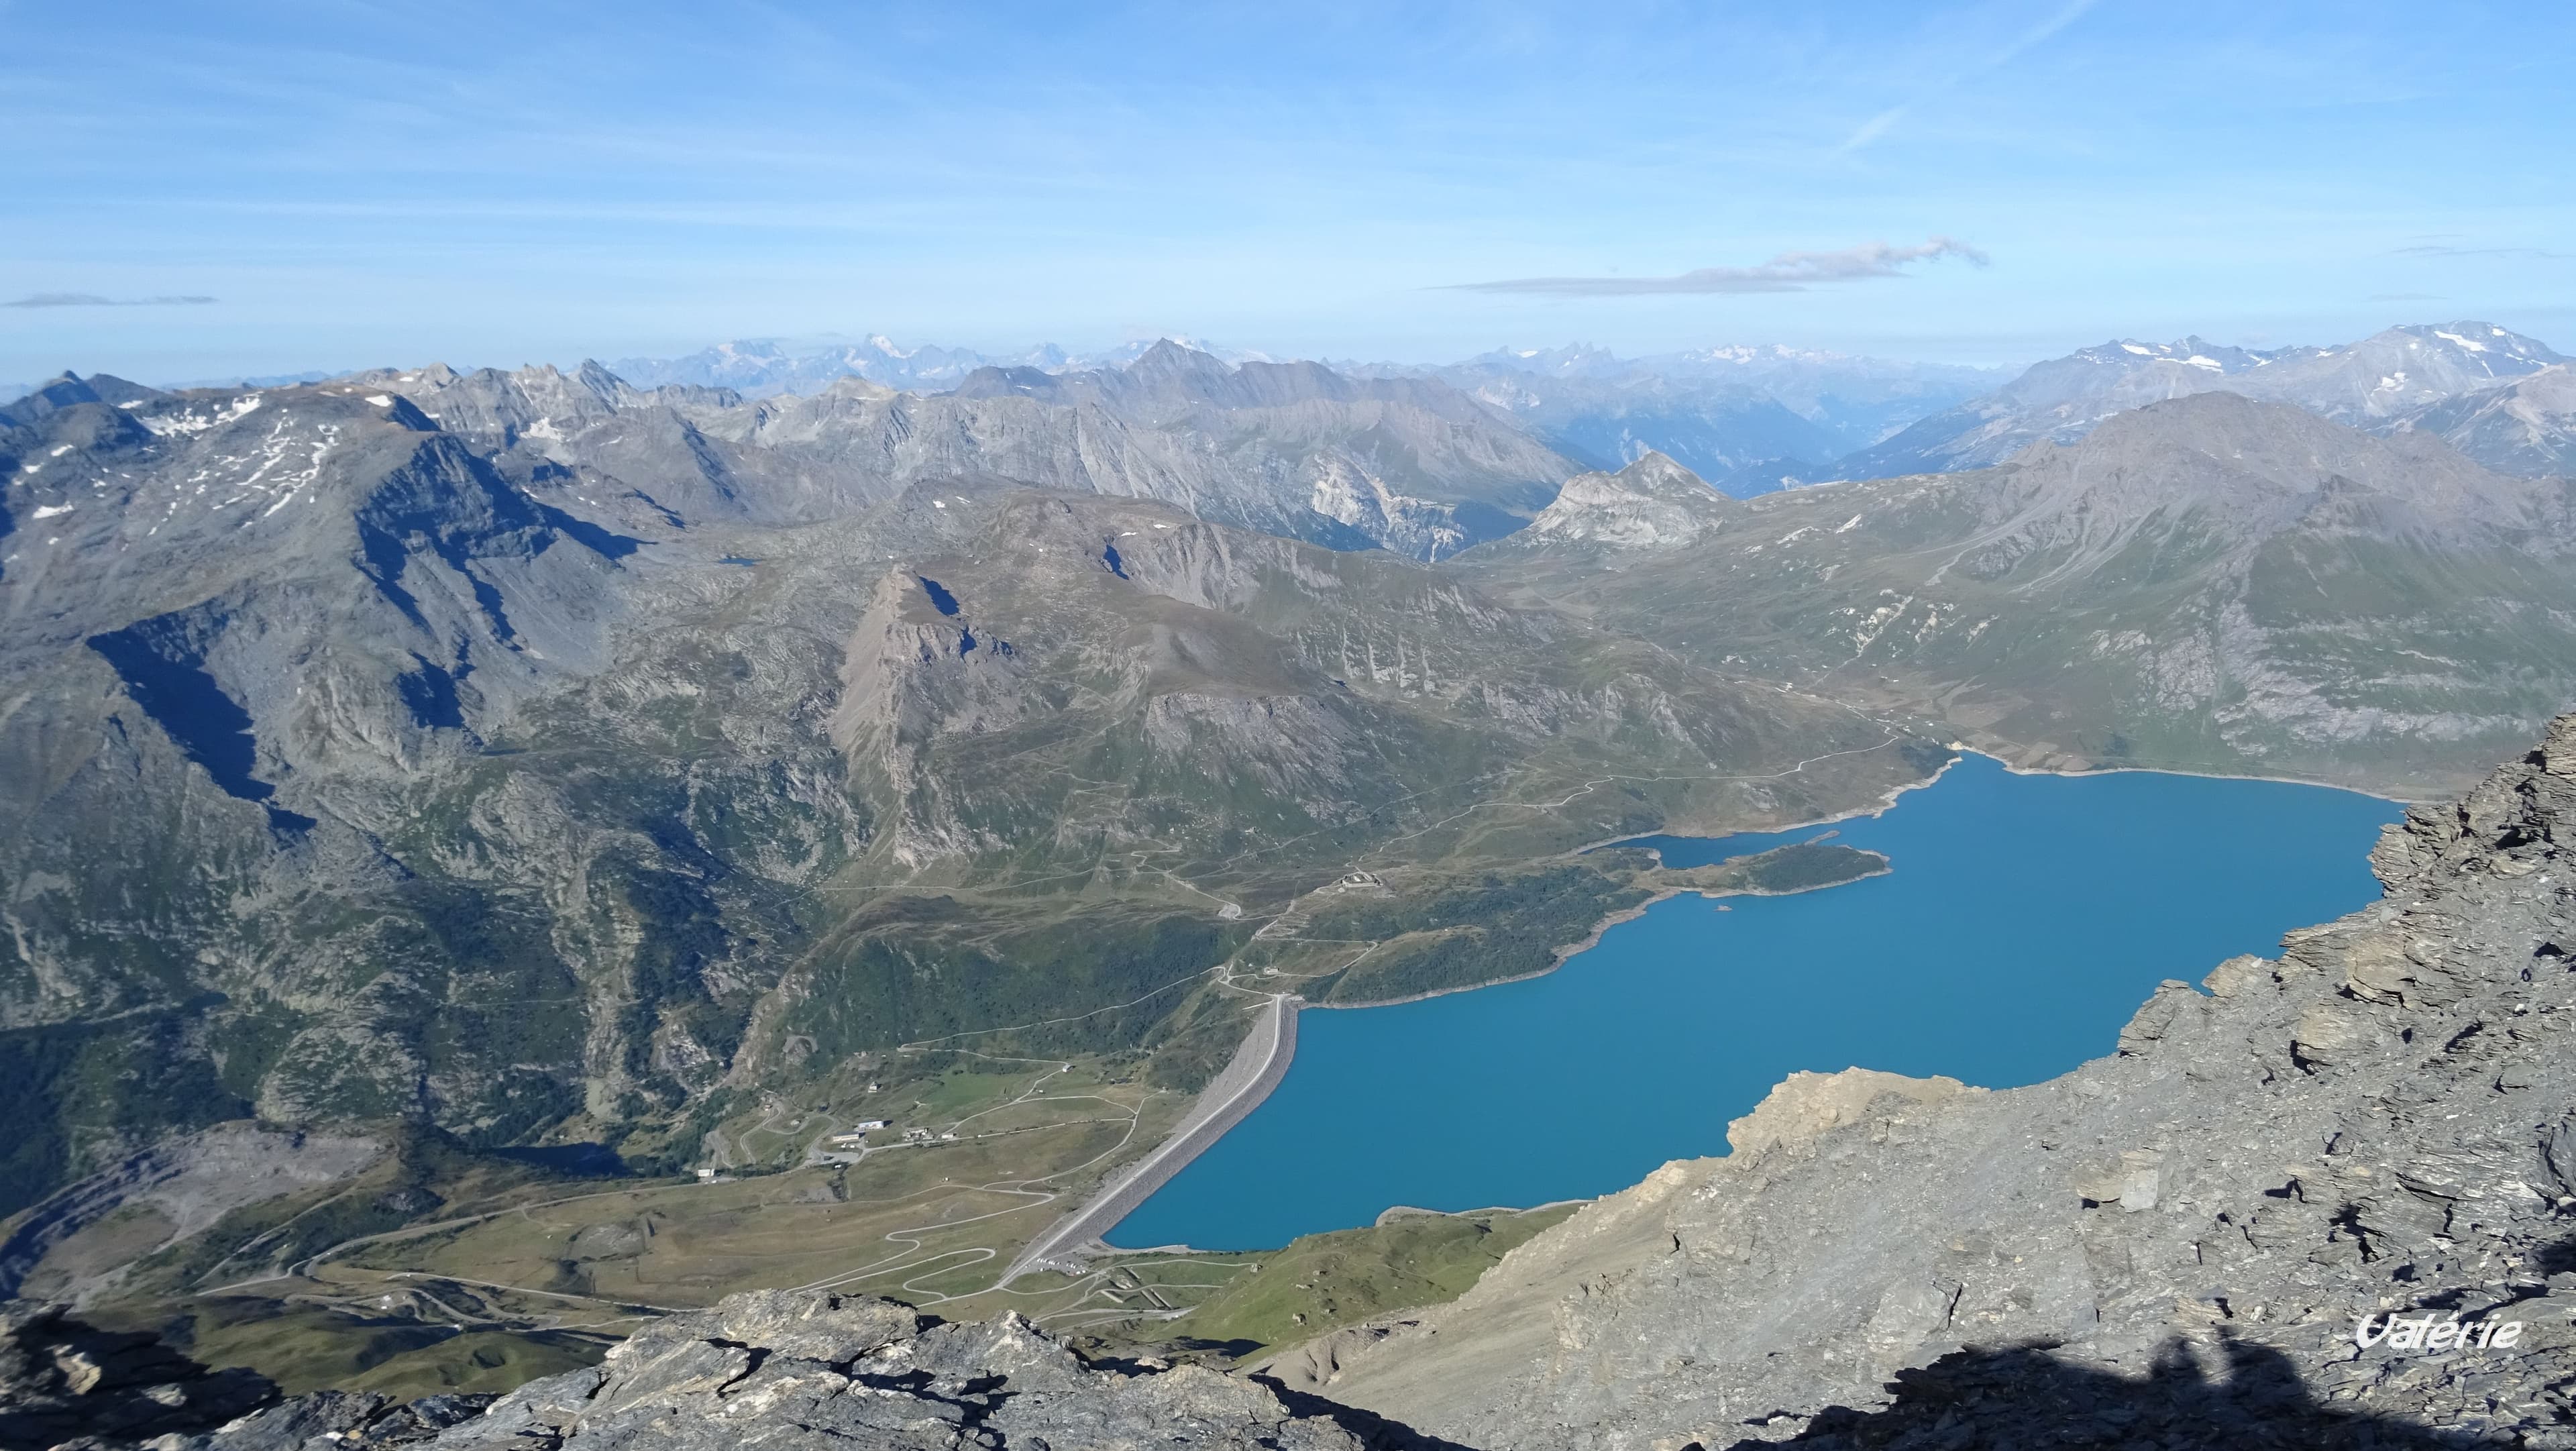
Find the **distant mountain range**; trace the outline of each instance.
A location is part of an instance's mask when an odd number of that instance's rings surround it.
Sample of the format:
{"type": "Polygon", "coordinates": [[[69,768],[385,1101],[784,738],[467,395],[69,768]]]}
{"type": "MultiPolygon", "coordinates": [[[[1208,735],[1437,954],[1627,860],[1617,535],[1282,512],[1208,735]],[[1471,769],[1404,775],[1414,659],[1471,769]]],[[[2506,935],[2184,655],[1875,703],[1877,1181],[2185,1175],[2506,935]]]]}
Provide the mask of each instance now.
{"type": "Polygon", "coordinates": [[[1738,503],[1694,488],[1661,458],[1571,483],[1528,529],[1460,556],[1453,568],[1511,600],[1576,613],[1615,633],[1646,632],[1687,660],[1939,720],[1968,742],[2035,765],[2140,764],[2337,779],[2374,786],[2455,783],[2435,761],[2473,762],[2505,749],[2576,695],[2576,480],[2509,476],[2477,464],[2425,429],[2377,436],[2287,405],[2211,390],[2117,413],[2069,443],[2039,442],[1992,468],[1807,487],[1738,503]]]}
{"type": "MultiPolygon", "coordinates": [[[[1730,496],[1745,497],[1806,483],[1988,467],[2039,441],[2069,442],[2114,413],[2194,392],[2227,391],[2284,403],[2376,433],[2431,430],[2494,469],[2537,476],[2576,468],[2576,369],[2547,345],[2488,322],[2465,321],[2394,327],[2357,343],[2254,350],[2190,338],[2158,344],[2119,339],[2036,364],[2007,379],[2001,370],[1903,362],[1776,345],[1711,347],[1627,359],[1592,345],[1497,350],[1446,365],[1346,362],[1301,365],[1352,383],[1426,379],[1447,384],[1579,469],[1616,470],[1652,451],[1667,456],[1730,496]]],[[[1030,383],[1035,376],[1121,374],[1167,345],[1232,366],[1273,364],[1266,355],[1175,340],[1140,341],[1081,355],[1049,343],[998,354],[932,344],[906,348],[883,336],[825,346],[752,339],[721,343],[686,356],[622,358],[602,369],[633,389],[720,389],[747,401],[816,396],[851,378],[922,396],[958,392],[984,371],[1012,376],[1007,392],[1100,402],[1123,393],[1116,385],[1052,389],[1030,383]]],[[[221,386],[272,387],[323,380],[320,373],[249,378],[221,386]]],[[[1489,519],[1465,532],[1485,538],[1498,521],[1489,519]]],[[[978,396],[1001,396],[986,379],[978,396]]]]}
{"type": "Polygon", "coordinates": [[[1827,462],[1878,441],[1896,429],[1994,385],[1998,371],[1957,366],[1907,363],[1784,347],[1721,347],[1628,359],[1591,346],[1540,350],[1498,349],[1460,363],[1428,369],[1378,364],[1367,372],[1439,377],[1506,413],[1559,450],[1597,469],[1615,469],[1653,450],[1674,459],[1729,494],[1748,497],[1826,472],[1827,462]]]}
{"type": "MultiPolygon", "coordinates": [[[[1483,404],[1560,454],[1591,470],[1615,470],[1652,451],[1673,459],[1728,495],[1743,497],[1807,483],[1988,467],[2039,441],[2070,442],[2115,413],[2195,392],[2229,391],[2299,407],[2325,418],[2384,434],[2427,428],[2500,471],[2540,475],[2576,468],[2576,371],[2546,344],[2485,321],[2395,326],[2356,343],[2254,350],[2189,338],[2160,344],[2119,339],[2036,364],[2007,380],[2000,370],[1901,362],[1780,346],[1716,347],[1626,359],[1591,345],[1493,351],[1449,365],[1336,362],[1329,369],[1349,379],[1438,379],[1483,404]]],[[[681,359],[628,359],[611,369],[637,385],[683,384],[731,388],[749,398],[818,391],[840,377],[861,377],[909,392],[948,392],[983,367],[1021,373],[1113,372],[1133,364],[1152,344],[1081,358],[1048,344],[1003,357],[935,346],[906,350],[879,336],[863,344],[800,352],[761,342],[727,343],[681,359]]],[[[1225,362],[1267,362],[1258,354],[1216,352],[1225,362]]]]}
{"type": "MultiPolygon", "coordinates": [[[[1627,360],[1586,344],[1546,349],[1500,349],[1451,365],[1331,362],[1329,370],[1356,380],[1437,379],[1467,393],[1584,467],[1617,468],[1651,449],[1672,457],[1731,493],[1759,493],[1825,470],[1830,460],[1879,441],[1897,428],[1993,386],[1997,370],[1898,362],[1777,346],[1709,348],[1627,360]]],[[[942,392],[961,387],[979,368],[1018,373],[1111,372],[1129,367],[1157,345],[1147,342],[1080,357],[1049,343],[1002,356],[935,345],[906,349],[879,335],[859,344],[799,349],[768,341],[727,342],[678,359],[629,358],[608,365],[611,372],[638,386],[687,385],[731,389],[749,399],[820,391],[842,377],[858,377],[909,392],[942,392]]],[[[1185,342],[1187,348],[1232,364],[1269,363],[1267,356],[1185,342]]]]}
{"type": "Polygon", "coordinates": [[[2118,340],[2035,365],[2001,388],[1920,419],[1885,441],[1841,458],[1828,477],[1848,479],[1950,471],[1994,465],[2039,441],[2069,443],[2116,414],[2157,401],[2220,390],[2298,407],[2323,418],[2384,434],[2428,427],[2492,466],[2518,473],[2563,470],[2571,446],[2568,359],[2537,341],[2484,321],[2393,327],[2353,344],[2254,352],[2192,338],[2162,345],[2118,340]]]}
{"type": "Polygon", "coordinates": [[[1343,548],[1379,547],[1430,560],[1520,527],[1579,466],[1438,379],[1346,377],[1315,362],[1233,364],[1165,340],[1118,369],[974,368],[943,393],[904,392],[846,374],[813,393],[750,399],[731,390],[678,384],[643,389],[593,363],[566,375],[551,368],[461,374],[443,368],[354,374],[353,383],[406,397],[442,426],[504,451],[526,469],[567,470],[638,518],[783,522],[827,519],[892,497],[917,479],[1003,479],[1048,488],[1163,500],[1201,517],[1343,548]]]}
{"type": "MultiPolygon", "coordinates": [[[[842,377],[857,377],[905,391],[936,392],[955,387],[980,368],[1057,370],[1120,369],[1138,360],[1164,339],[1143,340],[1087,354],[1075,354],[1048,342],[1001,355],[933,344],[907,349],[880,334],[858,343],[797,347],[770,339],[724,342],[679,358],[624,358],[607,365],[618,376],[641,387],[681,385],[730,389],[749,399],[820,391],[842,377]]],[[[1215,347],[1186,339],[1169,340],[1233,363],[1270,360],[1265,355],[1215,347]]]]}

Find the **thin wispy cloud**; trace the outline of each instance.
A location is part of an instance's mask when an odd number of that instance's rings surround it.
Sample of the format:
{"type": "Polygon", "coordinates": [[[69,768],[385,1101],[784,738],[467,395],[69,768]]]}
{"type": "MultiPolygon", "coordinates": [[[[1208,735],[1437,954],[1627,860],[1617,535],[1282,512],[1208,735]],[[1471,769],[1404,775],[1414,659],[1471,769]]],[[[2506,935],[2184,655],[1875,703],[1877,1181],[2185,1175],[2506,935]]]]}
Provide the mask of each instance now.
{"type": "Polygon", "coordinates": [[[214,304],[217,298],[201,295],[170,295],[125,299],[115,299],[89,293],[46,292],[0,303],[0,307],[22,309],[77,307],[116,307],[214,304]]]}
{"type": "Polygon", "coordinates": [[[1883,134],[1906,114],[1908,106],[1900,105],[1881,112],[1858,127],[1836,150],[1837,154],[1846,154],[1862,148],[1883,134]]]}
{"type": "Polygon", "coordinates": [[[1565,296],[1779,293],[1805,291],[1817,286],[1902,276],[1909,265],[1956,257],[1981,267],[1990,263],[1986,253],[1952,237],[1936,236],[1921,244],[1907,245],[1873,242],[1833,251],[1787,252],[1758,265],[1702,268],[1670,277],[1535,277],[1451,285],[1450,290],[1565,296]]]}
{"type": "MultiPolygon", "coordinates": [[[[2025,52],[2058,34],[2095,7],[2099,0],[2069,0],[2050,15],[2021,32],[1996,51],[1916,98],[1919,102],[1955,89],[1962,80],[2000,68],[2025,52]]],[[[1885,109],[1861,124],[1833,151],[1836,156],[1848,155],[1869,145],[1906,116],[1915,103],[1911,101],[1885,109]]]]}
{"type": "Polygon", "coordinates": [[[2032,47],[2049,39],[2073,23],[2096,5],[2099,0],[2071,0],[2051,16],[2025,31],[1993,56],[1988,63],[1989,68],[2005,64],[2032,47]]]}
{"type": "Polygon", "coordinates": [[[2564,260],[2576,255],[2530,247],[2494,247],[2472,248],[2441,244],[2418,244],[2394,249],[2390,255],[2418,257],[2513,257],[2564,260]]]}

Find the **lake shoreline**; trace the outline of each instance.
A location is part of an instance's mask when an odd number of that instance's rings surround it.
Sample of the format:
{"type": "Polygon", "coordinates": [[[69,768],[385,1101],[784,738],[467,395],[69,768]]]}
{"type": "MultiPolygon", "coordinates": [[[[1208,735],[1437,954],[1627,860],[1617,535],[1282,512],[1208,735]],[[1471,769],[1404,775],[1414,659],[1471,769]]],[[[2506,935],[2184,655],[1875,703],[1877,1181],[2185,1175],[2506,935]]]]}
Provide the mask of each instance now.
{"type": "Polygon", "coordinates": [[[2071,770],[2017,764],[1997,753],[1952,741],[1953,756],[1935,773],[1918,781],[1890,788],[1871,806],[1836,815],[1770,827],[1737,827],[1723,832],[1665,831],[1621,836],[1574,848],[1562,855],[1570,857],[1605,849],[1636,849],[1654,852],[1659,863],[1662,856],[1657,848],[1631,846],[1649,836],[1671,836],[1713,841],[1730,835],[1782,833],[1876,818],[1897,807],[1904,795],[1936,785],[1970,755],[1991,761],[2012,776],[2084,780],[2126,775],[2159,775],[2201,780],[2284,784],[2336,791],[2408,807],[2444,797],[2406,798],[2337,782],[2295,776],[2196,771],[2168,767],[2126,766],[2071,770]]]}
{"type": "Polygon", "coordinates": [[[2348,793],[2407,807],[2445,798],[2436,796],[2414,798],[2397,796],[2343,783],[2295,776],[2199,771],[2170,767],[2122,766],[2073,771],[2014,764],[2010,759],[1987,751],[1958,745],[1960,753],[1978,755],[1994,761],[2010,774],[2021,776],[2050,776],[2068,779],[2081,779],[2128,774],[2160,775],[2209,780],[2265,782],[2316,787],[2348,793]]]}
{"type": "MultiPolygon", "coordinates": [[[[1786,897],[1824,890],[1891,874],[1894,865],[1881,853],[1877,870],[1829,883],[1782,889],[1748,887],[1719,891],[1681,885],[1661,890],[1634,906],[1606,915],[1581,941],[1555,949],[1550,964],[1533,972],[1391,999],[1356,1002],[1313,1002],[1291,992],[1274,1000],[1287,1020],[1257,1080],[1257,1093],[1238,1092],[1207,1119],[1188,1120],[1123,1178],[1025,1251],[1002,1283],[1066,1250],[1134,1254],[1154,1252],[1235,1253],[1199,1250],[1185,1244],[1129,1248],[1109,1244],[1104,1237],[1128,1214],[1186,1168],[1275,1091],[1293,1064],[1297,1034],[1295,1019],[1305,1011],[1395,1007],[1547,977],[1598,944],[1610,929],[1645,916],[1652,907],[1680,896],[1697,895],[1713,901],[1731,897],[1786,897]],[[1114,1206],[1118,1216],[1092,1229],[1114,1206]],[[1224,1127],[1205,1132],[1221,1116],[1224,1127]]],[[[1589,1199],[1564,1199],[1524,1208],[1498,1205],[1473,1210],[1441,1211],[1402,1205],[1390,1206],[1380,1217],[1401,1212],[1434,1215],[1497,1211],[1526,1212],[1589,1199]]],[[[1257,1022],[1237,1051],[1238,1057],[1255,1046],[1265,1026],[1257,1022]]]]}
{"type": "Polygon", "coordinates": [[[1856,876],[1810,886],[1775,889],[1751,887],[1715,890],[1684,885],[1661,889],[1635,905],[1607,914],[1579,941],[1555,948],[1549,965],[1523,974],[1431,990],[1398,998],[1341,1002],[1313,1002],[1300,998],[1294,999],[1303,1008],[1327,1010],[1360,1009],[1400,1006],[1504,985],[1539,980],[1558,971],[1574,958],[1594,948],[1615,927],[1643,918],[1653,906],[1680,896],[1695,895],[1714,901],[1732,897],[1783,897],[1821,891],[1890,874],[1894,866],[1882,854],[1879,869],[1856,876]]]}
{"type": "Polygon", "coordinates": [[[1997,1002],[2048,1015],[2082,1048],[2132,1015],[2155,981],[2276,941],[2275,912],[2293,922],[2340,914],[2376,892],[2360,856],[2400,806],[2391,798],[2299,781],[2229,789],[2247,778],[2146,770],[2020,770],[1985,752],[1963,751],[1879,806],[1796,827],[1664,841],[1662,860],[1693,878],[1645,878],[1638,898],[1545,954],[1547,967],[1493,981],[1334,1007],[1400,1006],[1518,981],[1530,985],[1497,1006],[1446,1010],[1479,1027],[1467,1040],[1441,1030],[1453,1019],[1344,1020],[1300,1048],[1300,1063],[1325,1076],[1274,1099],[1258,1133],[1238,1129],[1132,1230],[1136,1240],[1266,1247],[1331,1225],[1366,1225],[1392,1205],[1513,1205],[1582,1197],[1605,1179],[1583,1166],[1649,1148],[1655,1162],[1710,1152],[1627,1111],[1641,1092],[1689,1120],[1751,1104],[1787,1070],[1860,1064],[2000,1085],[2043,1080],[2061,1067],[2029,1032],[1987,1032],[1972,1022],[1997,1002]],[[1723,876],[1707,869],[1824,834],[1834,824],[1894,882],[1929,875],[1902,892],[1784,907],[1816,890],[1689,885],[1723,876]],[[1622,970],[1592,986],[1539,986],[1576,956],[1612,950],[1622,970]],[[1306,1180],[1274,1166],[1291,1144],[1356,1156],[1333,1175],[1306,1180]],[[1653,908],[1684,895],[1773,897],[1725,915],[1653,908]],[[2070,975],[2066,953],[2106,920],[2136,925],[2070,975]],[[1700,945],[1713,935],[1737,945],[1722,951],[1751,974],[1703,972],[1700,945]],[[1922,814],[1887,812],[1919,785],[1950,784],[1922,814]],[[1952,921],[1937,940],[1917,935],[1913,922],[1952,921]],[[1653,917],[1635,943],[1609,929],[1653,917]],[[1750,1028],[1745,993],[1770,1007],[1750,1028]],[[2201,906],[2176,914],[2175,889],[2201,906]],[[2282,905],[2285,883],[2308,897],[2282,905]],[[1584,1098],[1616,1084],[1597,1107],[1584,1098]]]}
{"type": "Polygon", "coordinates": [[[1861,806],[1837,815],[1773,826],[1738,825],[1717,831],[1665,831],[1627,834],[1573,847],[1549,859],[1571,859],[1595,851],[1618,848],[1647,835],[1672,835],[1714,840],[1730,835],[1778,833],[1877,817],[1894,808],[1905,794],[1936,785],[1967,754],[1981,754],[1953,744],[1953,756],[1931,775],[1889,787],[1877,795],[1874,805],[1861,806]]]}

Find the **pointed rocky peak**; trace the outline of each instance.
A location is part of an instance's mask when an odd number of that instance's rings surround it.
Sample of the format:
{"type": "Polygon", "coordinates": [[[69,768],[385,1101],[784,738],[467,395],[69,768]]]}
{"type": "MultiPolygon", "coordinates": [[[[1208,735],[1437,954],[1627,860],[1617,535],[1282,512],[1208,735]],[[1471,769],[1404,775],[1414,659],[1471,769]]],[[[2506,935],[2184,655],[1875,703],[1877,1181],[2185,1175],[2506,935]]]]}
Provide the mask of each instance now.
{"type": "Polygon", "coordinates": [[[2446,323],[2403,325],[2389,329],[2372,340],[2402,339],[2421,345],[2472,356],[2500,373],[2526,373],[2570,360],[2540,341],[2483,320],[2463,320],[2446,323]]]}
{"type": "Polygon", "coordinates": [[[1588,473],[1569,480],[1527,531],[1533,544],[1543,541],[1586,541],[1623,549],[1665,548],[1690,543],[1720,526],[1728,502],[1695,474],[1661,453],[1650,450],[1619,471],[1588,473]]]}
{"type": "Polygon", "coordinates": [[[46,415],[77,404],[101,402],[100,396],[87,381],[67,370],[56,378],[49,380],[22,398],[0,410],[0,418],[12,424],[24,425],[46,415]]]}
{"type": "Polygon", "coordinates": [[[122,407],[147,403],[170,396],[160,391],[107,374],[97,374],[85,379],[68,370],[0,410],[0,422],[27,425],[46,415],[81,404],[103,404],[122,407]]]}
{"type": "Polygon", "coordinates": [[[2564,359],[2545,345],[2490,323],[2466,321],[2454,323],[2407,325],[2386,329],[2345,347],[2311,350],[2294,364],[2270,370],[2265,391],[2334,418],[2358,422],[2390,418],[2534,373],[2564,359]]]}
{"type": "Polygon", "coordinates": [[[1656,450],[1650,449],[1611,476],[1632,493],[1696,505],[1718,498],[1716,491],[1696,473],[1656,450]]]}
{"type": "Polygon", "coordinates": [[[612,405],[625,393],[631,390],[624,380],[595,360],[585,359],[574,372],[574,379],[603,402],[612,405]]]}
{"type": "Polygon", "coordinates": [[[1139,380],[1154,382],[1175,381],[1207,388],[1221,386],[1232,373],[1226,364],[1215,356],[1166,337],[1156,342],[1127,367],[1126,372],[1139,380]]]}

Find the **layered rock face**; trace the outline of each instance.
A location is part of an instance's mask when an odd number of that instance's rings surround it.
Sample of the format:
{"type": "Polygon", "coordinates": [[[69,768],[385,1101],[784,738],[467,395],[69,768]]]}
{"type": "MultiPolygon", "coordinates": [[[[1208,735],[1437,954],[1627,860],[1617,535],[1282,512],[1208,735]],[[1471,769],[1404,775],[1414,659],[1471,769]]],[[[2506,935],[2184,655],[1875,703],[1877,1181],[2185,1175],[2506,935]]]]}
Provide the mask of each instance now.
{"type": "Polygon", "coordinates": [[[2412,811],[2373,854],[2386,898],[2341,921],[2290,935],[2277,959],[2235,958],[2208,974],[2205,993],[2169,982],[2122,1033],[2117,1053],[2049,1083],[1997,1093],[1853,1072],[1793,1079],[1732,1132],[1729,1158],[1676,1163],[1519,1248],[1455,1304],[1282,1361],[1292,1383],[1484,1448],[1708,1448],[1791,1438],[1826,1445],[2198,1445],[2496,1444],[2576,1447],[2576,784],[2576,715],[2554,722],[2543,745],[2452,806],[2412,811]]]}

